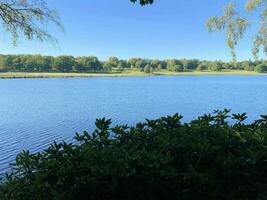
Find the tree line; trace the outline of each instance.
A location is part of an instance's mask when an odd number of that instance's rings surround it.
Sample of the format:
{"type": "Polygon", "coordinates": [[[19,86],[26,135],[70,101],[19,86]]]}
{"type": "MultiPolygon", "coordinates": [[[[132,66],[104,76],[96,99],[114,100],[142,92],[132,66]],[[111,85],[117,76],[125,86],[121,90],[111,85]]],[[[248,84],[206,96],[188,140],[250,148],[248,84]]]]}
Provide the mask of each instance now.
{"type": "Polygon", "coordinates": [[[199,71],[203,71],[207,70],[211,71],[234,70],[241,70],[263,72],[267,72],[267,61],[265,60],[253,61],[249,60],[233,63],[234,62],[214,61],[191,59],[168,59],[164,60],[154,59],[132,58],[125,60],[115,57],[111,57],[106,61],[101,61],[95,56],[84,56],[80,57],[66,56],[64,55],[55,57],[51,56],[33,55],[0,55],[0,71],[3,72],[111,72],[113,68],[118,71],[122,71],[126,69],[133,69],[146,72],[144,73],[151,73],[155,71],[167,70],[175,72],[182,72],[198,70],[199,71]]]}

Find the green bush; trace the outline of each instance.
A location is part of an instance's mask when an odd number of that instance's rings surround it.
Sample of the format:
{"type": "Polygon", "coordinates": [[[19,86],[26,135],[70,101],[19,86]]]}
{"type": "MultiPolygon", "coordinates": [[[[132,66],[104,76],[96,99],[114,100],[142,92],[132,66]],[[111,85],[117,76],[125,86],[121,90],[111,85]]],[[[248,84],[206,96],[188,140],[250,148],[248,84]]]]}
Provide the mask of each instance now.
{"type": "Polygon", "coordinates": [[[4,65],[0,65],[0,72],[7,72],[8,71],[7,67],[3,66],[4,65]]]}
{"type": "Polygon", "coordinates": [[[219,65],[213,65],[208,68],[212,71],[222,71],[223,69],[223,67],[219,65]]]}
{"type": "Polygon", "coordinates": [[[151,65],[147,64],[144,69],[144,72],[148,74],[151,73],[153,73],[153,67],[152,69],[151,65]]]}
{"type": "Polygon", "coordinates": [[[255,68],[255,71],[259,73],[263,73],[267,72],[267,64],[259,64],[261,65],[257,65],[255,68]]]}
{"type": "Polygon", "coordinates": [[[110,128],[111,120],[102,119],[96,120],[96,130],[91,134],[85,132],[81,134],[76,134],[74,143],[55,143],[42,152],[34,154],[25,151],[18,155],[12,169],[12,173],[7,174],[0,189],[0,200],[48,200],[53,199],[60,200],[83,199],[102,200],[117,199],[129,200],[138,199],[144,200],[165,199],[267,199],[267,116],[263,116],[260,120],[248,125],[243,122],[246,118],[246,114],[233,115],[231,120],[237,121],[231,124],[227,123],[229,116],[229,110],[223,111],[215,111],[213,115],[204,115],[189,123],[182,123],[180,115],[169,116],[154,120],[149,120],[132,127],[125,125],[110,128]]]}
{"type": "Polygon", "coordinates": [[[205,64],[200,64],[197,68],[198,71],[204,71],[208,69],[207,65],[205,64]]]}
{"type": "Polygon", "coordinates": [[[183,70],[183,66],[178,64],[176,65],[174,65],[168,66],[168,70],[174,72],[182,72],[183,70]]]}
{"type": "Polygon", "coordinates": [[[245,66],[244,70],[249,71],[254,71],[254,67],[252,66],[245,66]]]}

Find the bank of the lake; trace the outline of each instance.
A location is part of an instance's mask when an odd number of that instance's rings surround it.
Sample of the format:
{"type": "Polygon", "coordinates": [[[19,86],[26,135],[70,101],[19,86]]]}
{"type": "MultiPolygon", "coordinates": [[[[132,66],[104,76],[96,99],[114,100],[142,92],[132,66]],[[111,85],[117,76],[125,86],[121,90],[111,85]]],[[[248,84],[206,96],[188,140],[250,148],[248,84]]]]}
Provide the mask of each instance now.
{"type": "Polygon", "coordinates": [[[267,75],[267,73],[258,73],[253,71],[235,70],[213,71],[200,71],[178,72],[173,72],[165,70],[159,71],[161,72],[156,72],[149,74],[146,73],[141,71],[130,70],[126,70],[122,72],[119,72],[114,70],[114,71],[107,73],[72,73],[74,72],[69,73],[65,73],[59,72],[60,73],[50,72],[10,72],[0,73],[0,78],[63,78],[84,77],[119,77],[140,76],[150,76],[171,75],[178,75],[176,76],[183,75],[267,75]]]}

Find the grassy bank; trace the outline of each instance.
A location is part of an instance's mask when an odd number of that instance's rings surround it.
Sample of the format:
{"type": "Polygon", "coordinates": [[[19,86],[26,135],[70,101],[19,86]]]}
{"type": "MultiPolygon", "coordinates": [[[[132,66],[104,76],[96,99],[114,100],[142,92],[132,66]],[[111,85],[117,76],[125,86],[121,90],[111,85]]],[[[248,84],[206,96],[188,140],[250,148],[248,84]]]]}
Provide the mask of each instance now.
{"type": "Polygon", "coordinates": [[[159,72],[155,72],[151,74],[147,74],[143,72],[139,71],[130,70],[126,70],[122,72],[119,72],[115,70],[111,71],[113,72],[105,73],[58,73],[50,72],[52,73],[46,72],[43,73],[39,72],[12,72],[0,73],[0,78],[61,78],[82,77],[117,77],[138,76],[142,76],[163,75],[267,75],[267,74],[254,72],[254,71],[233,70],[219,71],[221,72],[209,71],[203,71],[181,72],[172,72],[165,70],[163,70],[159,72]]]}

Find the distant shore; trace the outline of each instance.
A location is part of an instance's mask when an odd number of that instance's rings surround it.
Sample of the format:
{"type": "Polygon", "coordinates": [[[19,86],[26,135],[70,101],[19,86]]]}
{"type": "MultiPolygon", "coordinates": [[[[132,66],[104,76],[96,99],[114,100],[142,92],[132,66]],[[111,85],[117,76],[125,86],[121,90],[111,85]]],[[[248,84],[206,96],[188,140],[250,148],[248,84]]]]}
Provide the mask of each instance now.
{"type": "Polygon", "coordinates": [[[203,71],[181,72],[176,72],[164,71],[156,72],[149,74],[144,73],[144,72],[128,70],[128,71],[119,72],[101,73],[67,73],[41,72],[35,72],[37,73],[31,72],[10,72],[0,73],[0,78],[53,78],[64,78],[85,77],[121,77],[142,76],[158,76],[163,75],[161,76],[168,75],[178,76],[185,75],[267,75],[267,73],[259,73],[252,71],[234,70],[218,71],[220,72],[210,71],[203,71]]]}

